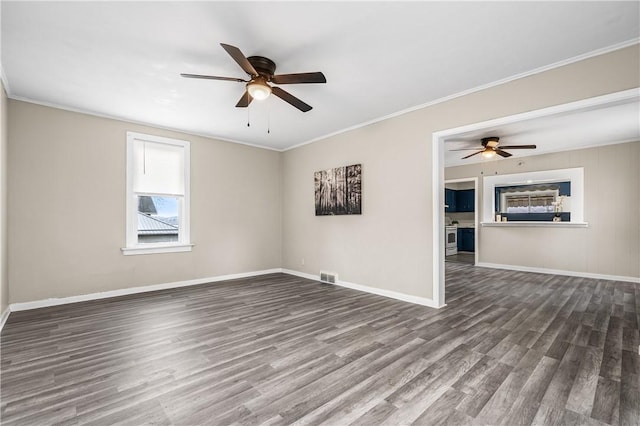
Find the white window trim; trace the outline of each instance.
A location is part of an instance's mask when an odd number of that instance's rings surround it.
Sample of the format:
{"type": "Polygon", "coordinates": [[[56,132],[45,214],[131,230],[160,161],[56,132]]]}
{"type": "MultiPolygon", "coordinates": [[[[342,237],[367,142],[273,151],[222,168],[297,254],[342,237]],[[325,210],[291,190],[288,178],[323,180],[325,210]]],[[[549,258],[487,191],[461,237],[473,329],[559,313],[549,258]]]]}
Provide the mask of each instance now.
{"type": "MultiPolygon", "coordinates": [[[[131,132],[127,132],[126,165],[126,247],[120,249],[124,255],[137,255],[159,253],[186,252],[191,251],[193,246],[190,241],[190,143],[186,141],[157,136],[131,132]],[[137,140],[181,146],[184,150],[184,194],[180,203],[179,226],[179,240],[174,243],[161,242],[155,243],[138,243],[137,226],[137,194],[133,190],[133,143],[137,140]]],[[[158,195],[156,194],[143,194],[147,195],[158,195]]]]}

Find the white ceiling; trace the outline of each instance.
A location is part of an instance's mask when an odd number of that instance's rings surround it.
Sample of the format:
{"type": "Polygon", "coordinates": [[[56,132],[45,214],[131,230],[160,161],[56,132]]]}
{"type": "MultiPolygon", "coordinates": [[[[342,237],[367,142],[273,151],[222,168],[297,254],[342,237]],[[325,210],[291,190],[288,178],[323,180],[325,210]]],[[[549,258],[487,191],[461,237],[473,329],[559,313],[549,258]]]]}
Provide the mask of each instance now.
{"type": "Polygon", "coordinates": [[[2,66],[9,97],[281,150],[301,144],[405,110],[597,51],[638,41],[640,33],[640,2],[628,2],[304,2],[22,2],[2,1],[2,66]],[[250,110],[251,127],[247,127],[247,109],[234,108],[244,89],[241,83],[180,78],[180,72],[246,78],[245,74],[220,46],[220,42],[238,46],[246,56],[259,55],[271,58],[278,65],[277,73],[323,71],[328,84],[290,85],[283,87],[315,108],[304,114],[277,98],[252,103],[250,110]]]}

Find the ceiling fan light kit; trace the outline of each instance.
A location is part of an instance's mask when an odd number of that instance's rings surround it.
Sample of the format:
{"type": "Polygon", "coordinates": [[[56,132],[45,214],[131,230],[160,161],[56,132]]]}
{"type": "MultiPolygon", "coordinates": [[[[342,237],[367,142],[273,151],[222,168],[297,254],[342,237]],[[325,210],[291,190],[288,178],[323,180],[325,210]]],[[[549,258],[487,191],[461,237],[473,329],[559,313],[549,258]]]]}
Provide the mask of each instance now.
{"type": "Polygon", "coordinates": [[[194,74],[181,74],[182,77],[192,78],[241,82],[247,83],[245,92],[237,103],[235,107],[247,108],[253,99],[262,100],[273,94],[303,112],[308,112],[312,107],[278,86],[272,86],[268,83],[280,85],[285,84],[316,83],[326,83],[326,78],[322,72],[317,72],[275,75],[276,64],[268,58],[260,56],[246,57],[237,47],[221,43],[223,48],[249,76],[249,81],[238,78],[213,76],[194,74]]]}
{"type": "Polygon", "coordinates": [[[483,158],[488,158],[486,159],[493,158],[496,154],[496,153],[493,149],[489,148],[487,148],[481,154],[483,158]]]}
{"type": "Polygon", "coordinates": [[[272,92],[271,88],[263,77],[257,77],[249,82],[246,87],[249,94],[253,99],[260,100],[266,99],[272,92]]]}

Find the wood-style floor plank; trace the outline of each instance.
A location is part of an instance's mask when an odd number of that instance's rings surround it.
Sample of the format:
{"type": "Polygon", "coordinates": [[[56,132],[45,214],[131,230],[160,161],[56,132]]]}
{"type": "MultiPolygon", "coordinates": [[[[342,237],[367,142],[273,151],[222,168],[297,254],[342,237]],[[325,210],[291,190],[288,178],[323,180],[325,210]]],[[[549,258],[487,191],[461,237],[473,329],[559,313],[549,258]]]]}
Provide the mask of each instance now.
{"type": "Polygon", "coordinates": [[[530,425],[640,425],[639,285],[630,283],[479,268],[462,263],[446,262],[447,307],[437,310],[287,275],[279,274],[12,313],[0,336],[0,420],[3,425],[45,424],[268,425],[477,425],[481,424],[530,425]]]}

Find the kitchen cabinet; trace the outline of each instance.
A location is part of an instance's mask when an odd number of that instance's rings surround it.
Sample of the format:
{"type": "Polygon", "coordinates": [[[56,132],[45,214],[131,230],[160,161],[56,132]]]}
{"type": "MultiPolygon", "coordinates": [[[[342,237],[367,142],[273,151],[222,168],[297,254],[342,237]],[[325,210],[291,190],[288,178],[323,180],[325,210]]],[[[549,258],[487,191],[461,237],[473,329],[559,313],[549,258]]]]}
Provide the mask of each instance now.
{"type": "Polygon", "coordinates": [[[461,190],[454,190],[445,188],[445,204],[449,207],[445,207],[445,212],[475,212],[475,189],[461,190]]]}
{"type": "Polygon", "coordinates": [[[475,212],[475,189],[469,189],[467,190],[461,190],[455,191],[456,205],[456,212],[475,212]]]}
{"type": "Polygon", "coordinates": [[[458,228],[457,233],[458,251],[473,252],[475,251],[475,237],[473,228],[458,228]]]}
{"type": "Polygon", "coordinates": [[[560,182],[559,184],[558,182],[559,190],[559,194],[557,195],[564,196],[571,196],[571,183],[569,182],[560,182]]]}
{"type": "Polygon", "coordinates": [[[445,207],[445,212],[456,212],[456,193],[457,191],[445,188],[445,205],[447,205],[447,207],[445,207]]]}

